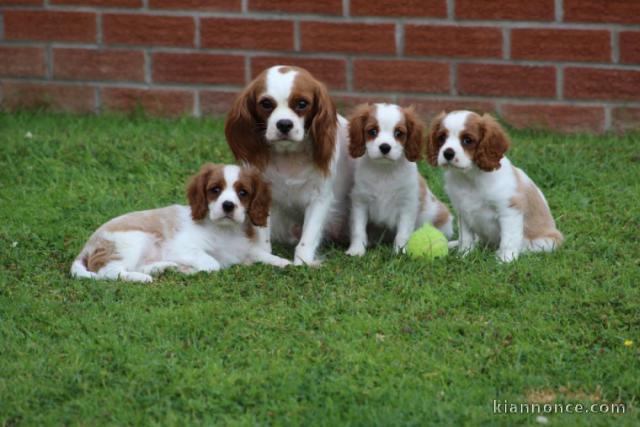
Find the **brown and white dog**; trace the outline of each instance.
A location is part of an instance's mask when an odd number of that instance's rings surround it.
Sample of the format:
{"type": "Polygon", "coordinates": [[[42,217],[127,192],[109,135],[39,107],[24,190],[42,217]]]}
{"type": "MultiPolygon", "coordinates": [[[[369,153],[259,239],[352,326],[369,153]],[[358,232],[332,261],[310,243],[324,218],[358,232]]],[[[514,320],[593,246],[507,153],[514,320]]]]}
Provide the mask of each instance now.
{"type": "Polygon", "coordinates": [[[205,271],[209,272],[240,263],[247,264],[261,262],[281,267],[291,264],[287,260],[273,255],[258,244],[256,229],[266,226],[270,201],[270,191],[258,170],[230,165],[205,164],[189,184],[187,194],[190,206],[174,205],[158,209],[129,213],[110,220],[93,233],[71,267],[71,274],[77,278],[118,279],[127,281],[152,282],[152,276],[162,273],[165,269],[176,269],[186,273],[205,271]]]}
{"type": "Polygon", "coordinates": [[[391,104],[364,104],[357,107],[349,121],[350,151],[351,156],[356,158],[354,186],[351,195],[352,206],[351,213],[351,244],[346,254],[354,256],[364,256],[367,244],[367,225],[370,224],[395,232],[394,251],[398,253],[403,251],[411,234],[425,223],[430,223],[439,228],[449,239],[453,232],[451,216],[447,207],[432,194],[424,178],[420,175],[416,163],[422,156],[423,152],[424,125],[412,108],[404,108],[391,104]]]}
{"type": "Polygon", "coordinates": [[[432,121],[427,149],[429,162],[433,165],[445,167],[445,187],[459,218],[459,235],[458,250],[466,255],[477,243],[498,247],[497,256],[502,262],[510,262],[526,251],[552,251],[562,243],[564,237],[557,229],[545,197],[532,180],[520,169],[514,166],[504,155],[510,145],[510,140],[499,124],[488,114],[482,116],[469,111],[455,111],[448,114],[442,113],[432,121]]]}
{"type": "Polygon", "coordinates": [[[262,72],[237,98],[227,117],[225,132],[228,143],[237,160],[248,163],[260,169],[272,187],[273,203],[270,220],[270,232],[261,237],[265,246],[270,249],[270,236],[276,241],[291,243],[298,241],[295,251],[294,264],[317,265],[316,251],[324,235],[338,240],[348,229],[349,194],[353,180],[352,161],[348,155],[347,120],[339,116],[325,86],[304,69],[290,66],[274,66],[262,72]]]}

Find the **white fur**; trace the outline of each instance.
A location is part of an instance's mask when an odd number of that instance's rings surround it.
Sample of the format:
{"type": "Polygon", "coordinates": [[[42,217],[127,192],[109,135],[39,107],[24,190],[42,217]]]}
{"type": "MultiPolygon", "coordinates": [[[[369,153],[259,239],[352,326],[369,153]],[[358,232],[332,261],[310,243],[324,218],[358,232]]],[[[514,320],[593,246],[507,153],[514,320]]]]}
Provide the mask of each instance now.
{"type": "MultiPolygon", "coordinates": [[[[361,256],[365,254],[368,241],[367,224],[371,223],[395,232],[394,249],[396,253],[403,251],[411,234],[425,223],[434,221],[438,213],[437,208],[438,201],[428,188],[424,208],[420,207],[419,173],[415,162],[408,161],[404,153],[404,146],[394,137],[394,132],[399,122],[405,117],[400,106],[388,104],[376,104],[375,114],[378,125],[378,135],[367,142],[365,155],[356,159],[354,185],[351,195],[352,206],[351,215],[351,242],[346,254],[353,256],[361,256]],[[392,149],[383,155],[379,148],[381,144],[388,144],[392,149]]],[[[452,233],[452,223],[450,219],[441,229],[449,238],[452,233]]]]}
{"type": "MultiPolygon", "coordinates": [[[[336,145],[328,175],[323,175],[314,165],[311,151],[313,142],[304,130],[304,122],[289,106],[289,98],[296,73],[293,69],[282,74],[276,65],[267,72],[266,93],[277,102],[277,106],[270,116],[267,124],[266,139],[272,145],[271,158],[265,172],[266,179],[271,183],[273,203],[270,220],[271,237],[275,240],[290,243],[298,242],[295,250],[294,265],[318,265],[316,251],[324,236],[328,234],[334,237],[342,234],[347,227],[349,206],[348,198],[353,179],[352,162],[348,154],[347,120],[337,115],[338,125],[336,145]],[[282,117],[293,120],[294,126],[289,133],[289,140],[282,140],[275,125],[282,117]]],[[[268,234],[261,234],[265,247],[269,245],[268,234]]]]}
{"type": "MultiPolygon", "coordinates": [[[[467,111],[457,111],[448,114],[443,121],[443,125],[448,131],[448,137],[438,152],[438,164],[444,166],[445,189],[458,215],[459,240],[457,246],[458,251],[466,255],[478,244],[486,245],[498,248],[496,255],[502,262],[509,262],[518,258],[523,251],[552,251],[557,245],[552,239],[544,238],[529,240],[524,237],[524,213],[512,206],[512,200],[518,191],[517,172],[525,184],[535,185],[523,171],[513,166],[507,157],[503,157],[500,162],[501,167],[491,172],[483,171],[477,167],[463,149],[460,137],[465,127],[465,123],[471,112],[467,111]],[[443,152],[448,148],[455,150],[455,157],[449,162],[443,156],[443,152]]],[[[536,188],[546,205],[547,203],[540,190],[536,188]]]]}
{"type": "Polygon", "coordinates": [[[121,224],[125,223],[129,214],[115,218],[99,228],[91,237],[72,265],[71,275],[78,278],[106,279],[145,282],[152,282],[152,276],[162,273],[165,269],[175,269],[189,274],[202,271],[211,272],[236,264],[247,264],[262,262],[281,267],[288,265],[289,261],[273,255],[262,248],[256,240],[250,239],[245,234],[247,214],[233,189],[233,184],[238,178],[240,171],[239,166],[226,166],[224,172],[226,187],[217,200],[209,204],[209,213],[203,221],[194,221],[191,216],[191,207],[176,205],[142,212],[146,215],[169,218],[177,224],[173,230],[163,230],[161,238],[154,234],[119,226],[117,232],[109,231],[110,225],[117,221],[121,224]],[[99,240],[111,242],[115,245],[117,257],[95,272],[88,271],[82,260],[100,245],[99,240]],[[224,201],[233,201],[237,206],[231,214],[225,214],[220,207],[224,201]]]}

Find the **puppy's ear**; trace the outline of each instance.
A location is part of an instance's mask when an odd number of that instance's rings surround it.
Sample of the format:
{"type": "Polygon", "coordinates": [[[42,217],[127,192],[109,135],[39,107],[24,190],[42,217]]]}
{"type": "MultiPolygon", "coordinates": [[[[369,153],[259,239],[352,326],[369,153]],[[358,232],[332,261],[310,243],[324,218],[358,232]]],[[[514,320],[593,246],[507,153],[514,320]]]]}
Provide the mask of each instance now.
{"type": "Polygon", "coordinates": [[[189,204],[191,208],[191,215],[193,220],[198,221],[204,219],[208,211],[207,192],[206,186],[211,175],[216,168],[220,167],[208,162],[207,164],[203,165],[198,173],[191,178],[187,188],[187,196],[189,204]]]}
{"type": "Polygon", "coordinates": [[[481,170],[488,171],[492,171],[500,168],[500,161],[510,146],[510,140],[506,133],[497,121],[488,114],[484,114],[480,119],[480,123],[481,137],[474,153],[474,162],[481,170]]]}
{"type": "Polygon", "coordinates": [[[440,146],[438,139],[443,129],[442,123],[447,113],[444,110],[433,119],[431,123],[427,141],[427,161],[433,166],[437,166],[437,162],[440,146]]]}
{"type": "Polygon", "coordinates": [[[410,107],[403,109],[407,131],[407,138],[404,146],[404,150],[407,160],[414,162],[419,160],[422,156],[423,140],[424,124],[421,119],[417,115],[412,105],[410,107]]]}
{"type": "Polygon", "coordinates": [[[257,78],[242,92],[237,96],[227,116],[225,124],[225,135],[229,146],[238,161],[246,162],[263,170],[267,165],[269,158],[269,151],[267,146],[263,140],[263,132],[266,126],[256,112],[257,104],[257,93],[259,85],[257,78]]]}
{"type": "Polygon", "coordinates": [[[371,104],[362,104],[357,106],[349,119],[349,153],[353,158],[357,158],[363,156],[366,150],[366,139],[364,129],[366,123],[371,113],[371,104]]]}
{"type": "Polygon", "coordinates": [[[261,173],[258,169],[252,168],[247,171],[251,177],[253,191],[252,192],[252,198],[249,204],[248,214],[252,224],[261,227],[266,227],[271,203],[271,193],[270,186],[263,178],[261,173]]]}
{"type": "Polygon", "coordinates": [[[335,105],[329,94],[327,89],[324,84],[316,80],[314,83],[315,87],[314,94],[313,114],[310,129],[310,133],[313,140],[313,159],[316,166],[321,170],[324,175],[328,174],[336,143],[337,129],[337,114],[335,105]]]}

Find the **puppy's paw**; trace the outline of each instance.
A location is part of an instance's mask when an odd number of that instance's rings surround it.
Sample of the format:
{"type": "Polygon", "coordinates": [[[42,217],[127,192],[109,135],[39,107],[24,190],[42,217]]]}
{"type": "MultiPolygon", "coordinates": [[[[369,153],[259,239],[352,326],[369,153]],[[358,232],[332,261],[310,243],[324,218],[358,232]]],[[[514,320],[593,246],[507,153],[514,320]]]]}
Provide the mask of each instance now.
{"type": "Polygon", "coordinates": [[[282,268],[292,265],[291,261],[288,260],[280,257],[276,257],[272,264],[273,265],[277,267],[282,268]]]}
{"type": "Polygon", "coordinates": [[[137,282],[144,283],[149,283],[153,282],[153,278],[149,275],[144,273],[136,272],[124,272],[120,274],[120,279],[127,281],[137,282]]]}
{"type": "Polygon", "coordinates": [[[294,260],[293,265],[298,266],[307,266],[316,268],[321,266],[322,265],[322,261],[317,259],[307,260],[305,260],[301,258],[296,256],[294,260]]]}
{"type": "Polygon", "coordinates": [[[519,255],[520,254],[516,251],[511,249],[499,249],[496,254],[498,259],[498,260],[504,263],[509,263],[517,259],[519,255]]]}
{"type": "Polygon", "coordinates": [[[363,256],[366,252],[365,246],[361,244],[354,244],[356,245],[351,245],[346,252],[346,254],[350,256],[359,257],[363,256]]]}

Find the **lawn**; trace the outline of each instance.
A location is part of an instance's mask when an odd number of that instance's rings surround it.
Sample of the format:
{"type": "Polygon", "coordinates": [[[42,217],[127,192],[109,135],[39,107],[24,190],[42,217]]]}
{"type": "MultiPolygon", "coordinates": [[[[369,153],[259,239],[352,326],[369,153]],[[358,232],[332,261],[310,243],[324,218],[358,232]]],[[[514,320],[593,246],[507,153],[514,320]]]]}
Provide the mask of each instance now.
{"type": "MultiPolygon", "coordinates": [[[[555,254],[529,255],[508,266],[499,264],[491,252],[478,250],[465,259],[452,255],[431,264],[394,256],[388,247],[373,248],[363,259],[351,259],[338,247],[323,247],[324,265],[318,269],[296,267],[282,270],[266,266],[238,266],[216,273],[185,277],[171,272],[150,285],[71,280],[67,270],[90,233],[106,220],[122,213],[185,202],[184,183],[205,161],[231,162],[220,119],[152,119],[140,114],[128,116],[81,117],[40,112],[0,113],[0,425],[192,424],[253,425],[453,425],[468,424],[537,425],[536,415],[493,414],[493,402],[625,403],[626,414],[545,414],[550,425],[639,425],[640,416],[640,135],[566,136],[550,133],[511,131],[514,144],[509,157],[541,185],[567,243],[555,254]]],[[[434,193],[444,198],[440,172],[421,163],[434,193]]],[[[278,253],[291,259],[293,248],[276,247],[278,253]]]]}

